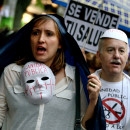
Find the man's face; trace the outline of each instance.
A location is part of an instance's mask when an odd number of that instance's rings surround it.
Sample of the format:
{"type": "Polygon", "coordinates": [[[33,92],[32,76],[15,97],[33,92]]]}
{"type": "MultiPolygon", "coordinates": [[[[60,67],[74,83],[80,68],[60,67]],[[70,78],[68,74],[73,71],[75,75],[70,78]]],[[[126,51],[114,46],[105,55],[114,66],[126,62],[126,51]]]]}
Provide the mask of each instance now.
{"type": "Polygon", "coordinates": [[[29,64],[25,65],[23,70],[24,70],[22,74],[23,78],[23,82],[25,87],[25,96],[30,100],[32,100],[33,98],[34,103],[40,101],[38,102],[43,102],[45,103],[52,98],[55,84],[55,80],[52,72],[51,71],[46,65],[34,62],[30,62],[29,64]]]}
{"type": "Polygon", "coordinates": [[[122,74],[122,72],[126,64],[128,57],[127,44],[124,42],[119,40],[107,38],[104,39],[102,45],[103,43],[102,51],[97,53],[99,54],[98,55],[100,59],[102,66],[103,73],[104,72],[110,74],[122,74]]]}

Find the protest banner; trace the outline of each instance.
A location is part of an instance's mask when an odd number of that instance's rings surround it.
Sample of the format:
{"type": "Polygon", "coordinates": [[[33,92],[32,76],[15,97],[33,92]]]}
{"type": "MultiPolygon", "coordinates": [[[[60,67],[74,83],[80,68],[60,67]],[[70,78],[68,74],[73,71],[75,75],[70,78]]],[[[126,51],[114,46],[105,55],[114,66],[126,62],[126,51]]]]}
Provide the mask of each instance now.
{"type": "Polygon", "coordinates": [[[85,46],[85,50],[92,53],[96,53],[96,52],[98,48],[98,42],[100,37],[104,32],[106,29],[113,28],[118,28],[119,22],[119,16],[115,14],[110,13],[103,10],[100,10],[97,8],[92,7],[75,1],[71,0],[68,5],[64,16],[65,20],[65,24],[67,28],[68,33],[70,33],[75,39],[78,43],[81,48],[85,46]]]}

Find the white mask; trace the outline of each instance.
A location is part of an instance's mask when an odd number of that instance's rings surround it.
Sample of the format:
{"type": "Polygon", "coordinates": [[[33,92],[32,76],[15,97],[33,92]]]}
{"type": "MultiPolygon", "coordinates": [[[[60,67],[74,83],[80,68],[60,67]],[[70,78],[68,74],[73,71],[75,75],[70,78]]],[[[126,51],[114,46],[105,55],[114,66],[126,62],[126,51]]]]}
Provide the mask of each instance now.
{"type": "Polygon", "coordinates": [[[44,104],[49,102],[52,98],[54,93],[55,85],[55,77],[50,68],[44,64],[43,63],[33,62],[29,62],[25,64],[22,70],[21,74],[22,80],[21,80],[23,87],[24,85],[25,91],[25,95],[28,100],[32,103],[35,104],[44,104]]]}

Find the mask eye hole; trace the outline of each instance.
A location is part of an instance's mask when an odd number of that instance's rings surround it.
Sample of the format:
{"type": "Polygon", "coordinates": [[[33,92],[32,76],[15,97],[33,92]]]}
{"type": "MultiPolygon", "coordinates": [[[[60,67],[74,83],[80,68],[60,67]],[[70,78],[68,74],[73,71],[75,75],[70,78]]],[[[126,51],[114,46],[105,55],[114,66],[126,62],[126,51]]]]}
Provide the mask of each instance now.
{"type": "Polygon", "coordinates": [[[48,77],[42,77],[41,80],[48,80],[50,78],[48,77]]]}
{"type": "Polygon", "coordinates": [[[29,80],[25,83],[33,83],[35,81],[33,80],[29,80]]]}

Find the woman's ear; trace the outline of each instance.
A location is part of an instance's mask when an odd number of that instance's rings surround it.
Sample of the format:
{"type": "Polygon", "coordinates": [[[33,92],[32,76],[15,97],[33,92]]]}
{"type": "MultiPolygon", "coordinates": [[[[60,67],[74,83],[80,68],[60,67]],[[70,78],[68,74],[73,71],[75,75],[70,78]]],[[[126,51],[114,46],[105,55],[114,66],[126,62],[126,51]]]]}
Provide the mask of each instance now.
{"type": "Polygon", "coordinates": [[[61,49],[61,45],[60,43],[58,49],[61,49]]]}

